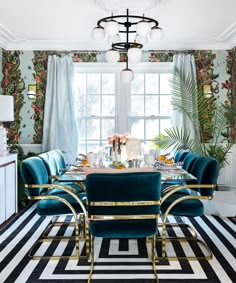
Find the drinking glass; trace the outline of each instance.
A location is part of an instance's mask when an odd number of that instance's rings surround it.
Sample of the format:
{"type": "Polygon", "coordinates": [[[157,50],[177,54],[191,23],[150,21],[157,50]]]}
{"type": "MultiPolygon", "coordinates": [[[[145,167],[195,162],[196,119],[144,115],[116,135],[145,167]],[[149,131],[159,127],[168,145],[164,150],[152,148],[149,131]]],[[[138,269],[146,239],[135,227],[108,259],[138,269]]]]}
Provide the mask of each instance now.
{"type": "Polygon", "coordinates": [[[144,160],[145,164],[149,167],[153,167],[152,166],[155,162],[155,156],[152,154],[144,154],[144,160]]]}
{"type": "Polygon", "coordinates": [[[95,166],[96,158],[96,154],[92,152],[89,152],[87,155],[87,159],[89,162],[91,166],[91,167],[95,166]]]}

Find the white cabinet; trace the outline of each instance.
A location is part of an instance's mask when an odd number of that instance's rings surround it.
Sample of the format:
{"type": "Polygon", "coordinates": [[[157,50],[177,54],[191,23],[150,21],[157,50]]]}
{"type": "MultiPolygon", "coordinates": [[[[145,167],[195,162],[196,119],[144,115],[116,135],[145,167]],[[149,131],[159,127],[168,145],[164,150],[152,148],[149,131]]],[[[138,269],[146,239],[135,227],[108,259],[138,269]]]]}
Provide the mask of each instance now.
{"type": "Polygon", "coordinates": [[[8,154],[4,156],[0,156],[0,225],[15,213],[17,212],[18,203],[17,198],[18,200],[17,193],[17,155],[15,154],[8,154]]]}

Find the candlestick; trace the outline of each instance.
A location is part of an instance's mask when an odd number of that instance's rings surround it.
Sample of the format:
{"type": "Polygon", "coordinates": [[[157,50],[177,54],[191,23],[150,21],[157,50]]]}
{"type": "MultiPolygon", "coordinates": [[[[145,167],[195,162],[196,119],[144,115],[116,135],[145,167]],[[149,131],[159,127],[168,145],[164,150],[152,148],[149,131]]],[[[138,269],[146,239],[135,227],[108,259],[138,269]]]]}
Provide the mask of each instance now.
{"type": "Polygon", "coordinates": [[[120,150],[120,137],[118,137],[118,150],[120,150]]]}

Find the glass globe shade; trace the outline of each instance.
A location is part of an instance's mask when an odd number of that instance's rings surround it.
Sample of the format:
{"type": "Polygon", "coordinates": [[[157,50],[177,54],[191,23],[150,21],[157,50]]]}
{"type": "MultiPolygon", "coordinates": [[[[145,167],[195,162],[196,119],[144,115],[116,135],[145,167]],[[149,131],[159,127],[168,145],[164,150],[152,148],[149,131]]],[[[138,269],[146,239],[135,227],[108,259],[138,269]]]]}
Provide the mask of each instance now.
{"type": "Polygon", "coordinates": [[[107,22],[106,23],[104,29],[105,29],[105,33],[109,36],[113,36],[119,33],[119,25],[116,21],[112,20],[111,20],[107,22]]]}
{"type": "Polygon", "coordinates": [[[142,55],[142,51],[141,49],[136,47],[131,47],[133,48],[129,48],[127,54],[129,62],[133,63],[137,63],[141,61],[142,55]]]}
{"type": "Polygon", "coordinates": [[[149,23],[145,21],[144,22],[143,20],[139,22],[136,27],[136,32],[141,36],[145,37],[150,33],[151,29],[151,27],[149,23]]]}
{"type": "Polygon", "coordinates": [[[103,40],[105,37],[105,33],[103,28],[99,27],[94,27],[96,28],[93,28],[91,35],[93,40],[103,40]]]}
{"type": "Polygon", "coordinates": [[[113,36],[108,36],[107,43],[108,41],[108,44],[112,45],[114,43],[119,43],[121,40],[120,36],[118,35],[120,34],[117,34],[113,36]]]}
{"type": "Polygon", "coordinates": [[[135,42],[143,45],[147,44],[148,40],[147,37],[140,36],[138,33],[135,37],[135,42]]]}
{"type": "Polygon", "coordinates": [[[120,56],[119,52],[113,49],[111,49],[107,51],[105,55],[105,60],[106,58],[107,62],[111,63],[115,63],[119,61],[120,56]]]}
{"type": "Polygon", "coordinates": [[[158,27],[154,27],[153,29],[152,27],[150,34],[150,38],[155,41],[159,41],[163,39],[164,35],[164,33],[162,29],[158,27]]]}
{"type": "Polygon", "coordinates": [[[120,76],[122,81],[126,84],[130,83],[134,78],[134,73],[131,69],[127,68],[125,70],[124,68],[121,72],[120,76]]]}

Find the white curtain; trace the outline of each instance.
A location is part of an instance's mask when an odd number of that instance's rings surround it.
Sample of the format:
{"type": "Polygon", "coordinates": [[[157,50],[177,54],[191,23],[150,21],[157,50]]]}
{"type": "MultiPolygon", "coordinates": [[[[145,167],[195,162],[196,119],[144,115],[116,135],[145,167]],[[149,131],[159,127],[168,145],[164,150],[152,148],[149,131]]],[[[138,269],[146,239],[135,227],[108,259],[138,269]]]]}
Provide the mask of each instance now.
{"type": "MultiPolygon", "coordinates": [[[[173,60],[173,69],[178,71],[180,77],[182,80],[182,76],[183,74],[186,80],[190,80],[195,82],[195,87],[197,90],[197,84],[196,69],[195,60],[192,54],[175,54],[173,60]]],[[[173,111],[171,119],[172,126],[175,127],[189,129],[191,134],[192,139],[198,138],[196,136],[197,134],[199,138],[199,129],[193,129],[192,124],[189,120],[188,117],[181,112],[177,111],[173,111]]],[[[197,116],[197,112],[196,97],[191,97],[194,99],[187,100],[191,102],[188,106],[189,111],[190,110],[195,111],[195,112],[197,116]]],[[[183,86],[182,82],[180,79],[180,83],[178,87],[180,91],[183,86]]],[[[185,104],[183,100],[183,104],[186,108],[186,102],[185,104]]],[[[184,97],[181,98],[184,100],[184,97]]]]}
{"type": "Polygon", "coordinates": [[[74,68],[72,58],[68,55],[61,58],[55,55],[50,55],[48,59],[47,85],[45,99],[44,118],[43,133],[42,150],[46,151],[59,148],[64,154],[67,163],[74,163],[78,149],[78,131],[76,122],[74,96],[73,86],[74,82],[74,68]]]}

